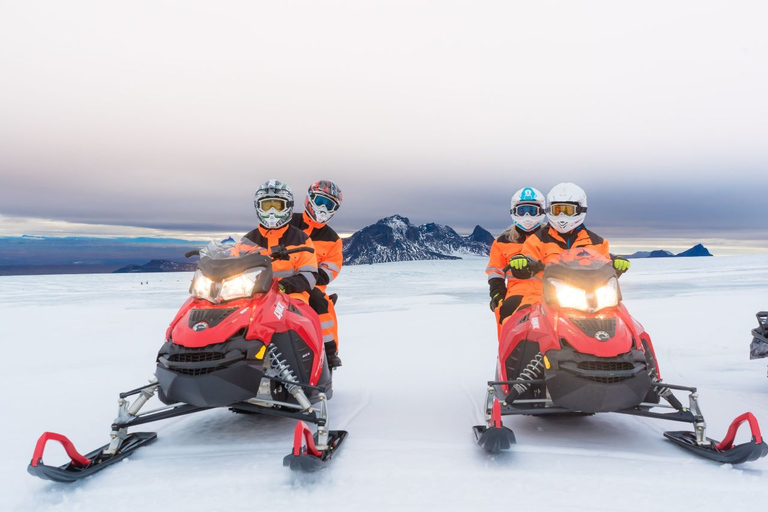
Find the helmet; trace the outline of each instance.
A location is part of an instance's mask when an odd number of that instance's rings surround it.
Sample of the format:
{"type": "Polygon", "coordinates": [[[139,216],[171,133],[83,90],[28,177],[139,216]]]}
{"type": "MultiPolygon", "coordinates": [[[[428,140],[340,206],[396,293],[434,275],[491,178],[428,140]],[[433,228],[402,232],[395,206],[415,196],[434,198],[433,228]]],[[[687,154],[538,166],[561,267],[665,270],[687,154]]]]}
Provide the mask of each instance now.
{"type": "Polygon", "coordinates": [[[333,182],[328,180],[322,180],[314,183],[308,188],[305,204],[305,210],[311,219],[319,223],[324,224],[330,220],[338,209],[343,198],[341,189],[333,182]]]}
{"type": "Polygon", "coordinates": [[[551,226],[560,233],[567,233],[582,225],[587,211],[587,200],[586,193],[578,186],[572,183],[560,183],[552,188],[547,195],[547,217],[551,226]]]}
{"type": "Polygon", "coordinates": [[[510,212],[514,225],[526,232],[532,231],[540,226],[545,217],[545,200],[544,195],[538,190],[530,187],[526,187],[519,190],[512,195],[510,212]]]}
{"type": "Polygon", "coordinates": [[[279,228],[289,223],[291,219],[293,209],[294,201],[292,192],[289,186],[278,180],[272,179],[260,185],[255,194],[254,201],[254,206],[256,210],[260,225],[267,229],[274,229],[279,228]]]}

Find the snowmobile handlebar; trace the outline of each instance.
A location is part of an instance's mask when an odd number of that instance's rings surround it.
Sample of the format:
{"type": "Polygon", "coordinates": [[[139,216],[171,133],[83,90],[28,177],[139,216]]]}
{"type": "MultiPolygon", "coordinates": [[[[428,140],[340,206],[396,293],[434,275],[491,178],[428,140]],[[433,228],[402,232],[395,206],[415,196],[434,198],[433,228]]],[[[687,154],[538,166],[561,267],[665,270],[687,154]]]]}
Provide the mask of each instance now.
{"type": "Polygon", "coordinates": [[[545,266],[543,262],[533,260],[530,258],[528,258],[528,264],[525,268],[517,270],[512,268],[509,264],[502,269],[502,273],[506,274],[508,272],[512,273],[513,276],[518,279],[528,279],[532,277],[536,274],[544,270],[545,266]]]}
{"type": "MultiPolygon", "coordinates": [[[[289,255],[294,253],[301,252],[309,252],[313,253],[315,252],[314,248],[306,247],[300,247],[288,250],[284,246],[280,245],[275,247],[269,256],[274,260],[287,260],[289,255]]],[[[189,258],[200,255],[200,249],[196,249],[185,253],[185,258],[189,258]]]]}
{"type": "Polygon", "coordinates": [[[299,247],[292,249],[287,249],[282,245],[274,247],[270,255],[273,260],[288,260],[290,254],[301,252],[308,252],[313,253],[315,252],[314,248],[308,247],[299,247]]]}

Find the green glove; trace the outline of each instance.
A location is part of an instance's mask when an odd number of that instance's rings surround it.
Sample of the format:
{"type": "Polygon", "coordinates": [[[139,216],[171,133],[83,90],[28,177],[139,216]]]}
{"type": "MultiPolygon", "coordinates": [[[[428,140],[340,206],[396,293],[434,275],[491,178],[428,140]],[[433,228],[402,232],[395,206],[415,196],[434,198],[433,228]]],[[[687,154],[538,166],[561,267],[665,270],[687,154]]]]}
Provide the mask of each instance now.
{"type": "Polygon", "coordinates": [[[285,293],[286,293],[286,289],[282,283],[278,283],[278,288],[280,292],[285,293]]]}
{"type": "Polygon", "coordinates": [[[630,262],[626,259],[619,256],[615,256],[613,261],[613,265],[616,270],[620,275],[627,271],[630,267],[630,262]]]}
{"type": "Polygon", "coordinates": [[[493,311],[503,303],[504,298],[500,293],[496,293],[491,299],[489,306],[490,306],[491,311],[493,311]]]}
{"type": "Polygon", "coordinates": [[[520,254],[513,256],[510,260],[509,264],[512,270],[522,270],[527,268],[529,264],[529,259],[525,256],[520,254]]]}

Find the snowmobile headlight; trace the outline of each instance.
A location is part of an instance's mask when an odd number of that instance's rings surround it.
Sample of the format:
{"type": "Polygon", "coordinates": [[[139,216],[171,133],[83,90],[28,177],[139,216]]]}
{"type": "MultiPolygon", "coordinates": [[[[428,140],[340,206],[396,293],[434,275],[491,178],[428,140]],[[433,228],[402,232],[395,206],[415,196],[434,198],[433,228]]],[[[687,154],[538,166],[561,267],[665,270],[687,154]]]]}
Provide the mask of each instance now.
{"type": "Polygon", "coordinates": [[[605,308],[617,306],[619,301],[617,278],[611,278],[606,284],[595,291],[595,296],[597,304],[596,310],[600,310],[605,308]]]}
{"type": "Polygon", "coordinates": [[[198,269],[195,273],[190,288],[190,293],[197,298],[213,301],[212,292],[213,281],[204,275],[201,270],[198,269]]]}
{"type": "Polygon", "coordinates": [[[254,287],[257,279],[263,270],[261,267],[257,269],[252,269],[244,273],[234,276],[223,281],[221,287],[218,297],[220,301],[229,301],[237,298],[250,297],[253,293],[254,287]]]}
{"type": "Polygon", "coordinates": [[[590,309],[588,304],[586,291],[580,288],[575,287],[551,278],[550,283],[553,285],[558,303],[563,308],[569,308],[583,311],[587,311],[590,309]]]}

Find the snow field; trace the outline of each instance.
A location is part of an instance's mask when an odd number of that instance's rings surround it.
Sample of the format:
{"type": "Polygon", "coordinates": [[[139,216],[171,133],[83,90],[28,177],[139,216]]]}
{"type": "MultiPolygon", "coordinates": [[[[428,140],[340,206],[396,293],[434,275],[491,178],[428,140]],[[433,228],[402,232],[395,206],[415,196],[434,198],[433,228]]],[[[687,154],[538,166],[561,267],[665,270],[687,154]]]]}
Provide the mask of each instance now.
{"type": "MultiPolygon", "coordinates": [[[[734,467],[695,458],[663,439],[662,431],[688,429],[686,424],[608,414],[582,418],[505,418],[505,424],[516,432],[518,444],[512,453],[490,458],[475,446],[470,426],[481,423],[485,382],[493,377],[496,353],[495,328],[488,306],[483,257],[457,261],[415,262],[345,267],[331,290],[338,292],[342,367],[335,375],[334,397],[329,404],[331,428],[349,430],[350,436],[328,470],[316,475],[295,475],[280,465],[291,448],[293,421],[215,410],[143,426],[160,434],[156,442],[99,475],[71,485],[48,483],[25,474],[37,438],[45,429],[67,435],[83,453],[106,443],[119,392],[143,385],[153,374],[155,357],[169,322],[187,295],[190,274],[0,277],[0,314],[8,364],[0,376],[6,398],[0,436],[5,462],[0,469],[0,510],[102,511],[169,510],[281,510],[287,507],[320,510],[474,510],[489,507],[523,510],[724,510],[728,508],[761,509],[768,497],[767,459],[734,467]]],[[[768,433],[768,360],[749,361],[748,349],[756,311],[768,308],[764,290],[768,282],[768,256],[635,261],[621,282],[626,305],[652,336],[663,376],[669,382],[698,387],[710,437],[721,438],[734,416],[752,409],[768,433]]],[[[52,444],[45,456],[48,463],[65,463],[64,451],[52,444]]]]}

